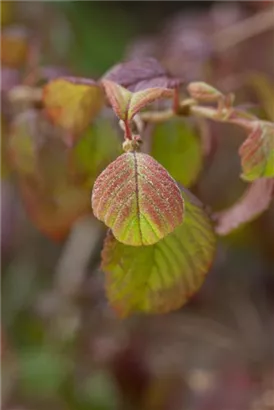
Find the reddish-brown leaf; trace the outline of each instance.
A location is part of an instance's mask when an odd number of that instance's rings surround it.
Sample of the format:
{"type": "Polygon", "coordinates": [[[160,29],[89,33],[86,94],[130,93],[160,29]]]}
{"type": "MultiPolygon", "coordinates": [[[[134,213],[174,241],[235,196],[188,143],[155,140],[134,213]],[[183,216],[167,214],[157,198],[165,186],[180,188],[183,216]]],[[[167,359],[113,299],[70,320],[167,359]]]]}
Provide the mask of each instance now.
{"type": "Polygon", "coordinates": [[[132,97],[132,93],[123,87],[119,85],[114,82],[107,80],[103,80],[102,83],[106,93],[109,102],[118,118],[124,121],[127,120],[127,114],[130,103],[131,97],[132,97]]]}
{"type": "Polygon", "coordinates": [[[150,245],[155,243],[166,236],[182,223],[184,208],[183,201],[177,184],[164,168],[149,155],[135,152],[129,152],[121,155],[102,172],[95,182],[92,194],[92,206],[94,215],[112,229],[113,233],[118,240],[125,244],[135,246],[150,245]]]}
{"type": "Polygon", "coordinates": [[[118,84],[108,80],[102,80],[102,83],[105,89],[107,97],[117,117],[124,121],[133,119],[134,115],[147,105],[161,98],[172,98],[174,94],[173,90],[165,88],[150,88],[133,93],[118,84]]]}
{"type": "Polygon", "coordinates": [[[274,179],[261,178],[251,183],[240,200],[237,202],[230,208],[221,212],[216,215],[217,222],[216,231],[219,235],[226,235],[243,224],[251,221],[268,209],[274,196],[274,179]]]}
{"type": "Polygon", "coordinates": [[[152,58],[144,58],[142,59],[135,59],[118,64],[111,68],[103,77],[104,79],[112,81],[128,89],[133,92],[139,91],[148,88],[153,88],[157,87],[166,88],[176,88],[182,83],[181,79],[173,77],[166,71],[156,59],[152,58]]]}
{"type": "Polygon", "coordinates": [[[274,178],[274,124],[266,121],[254,121],[254,126],[253,130],[241,146],[239,150],[239,154],[241,158],[241,162],[243,171],[242,178],[248,181],[252,181],[259,178],[266,177],[274,178]]]}

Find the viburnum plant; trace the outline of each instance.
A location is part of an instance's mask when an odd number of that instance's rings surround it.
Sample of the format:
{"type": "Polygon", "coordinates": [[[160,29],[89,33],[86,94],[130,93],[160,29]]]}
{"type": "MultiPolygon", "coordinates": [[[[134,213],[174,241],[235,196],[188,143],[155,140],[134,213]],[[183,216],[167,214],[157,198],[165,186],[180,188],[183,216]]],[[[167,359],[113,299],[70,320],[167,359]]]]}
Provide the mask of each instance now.
{"type": "Polygon", "coordinates": [[[241,224],[249,221],[268,208],[274,193],[274,125],[234,105],[234,94],[225,95],[207,83],[197,81],[186,84],[179,78],[171,77],[154,57],[121,63],[112,68],[98,81],[67,76],[54,78],[41,87],[36,84],[20,86],[12,90],[8,98],[14,101],[28,101],[32,106],[12,123],[8,151],[14,169],[19,171],[19,184],[26,207],[38,227],[54,239],[64,238],[75,220],[90,211],[108,228],[102,252],[101,270],[106,273],[106,291],[109,302],[119,316],[124,317],[137,312],[158,314],[178,309],[200,288],[214,259],[217,235],[226,235],[241,224]],[[234,206],[222,212],[211,214],[188,189],[198,177],[202,169],[206,142],[195,131],[207,120],[236,124],[247,132],[247,137],[239,150],[242,169],[241,178],[249,183],[247,191],[234,206]],[[114,117],[124,136],[121,142],[112,121],[114,117]],[[33,130],[41,137],[33,145],[30,141],[33,130]],[[39,151],[39,155],[33,155],[33,150],[39,151]],[[22,134],[26,136],[24,146],[22,134]],[[19,153],[18,144],[23,146],[19,153]]]}

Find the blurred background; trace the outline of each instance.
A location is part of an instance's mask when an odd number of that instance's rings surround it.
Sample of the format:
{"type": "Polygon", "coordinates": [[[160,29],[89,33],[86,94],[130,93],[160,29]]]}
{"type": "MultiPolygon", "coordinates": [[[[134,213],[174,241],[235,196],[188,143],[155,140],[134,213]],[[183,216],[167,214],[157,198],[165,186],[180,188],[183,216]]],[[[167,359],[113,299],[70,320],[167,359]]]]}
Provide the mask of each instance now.
{"type": "MultiPolygon", "coordinates": [[[[6,410],[121,410],[274,410],[274,205],[253,222],[224,237],[219,237],[215,260],[203,286],[187,305],[176,312],[161,316],[137,316],[122,320],[117,319],[109,307],[104,293],[104,276],[100,269],[100,254],[105,233],[104,228],[92,216],[90,206],[91,185],[104,166],[117,156],[121,136],[114,125],[108,124],[100,127],[92,146],[83,144],[75,154],[77,182],[67,186],[53,129],[37,121],[35,110],[11,98],[12,91],[21,84],[37,85],[64,73],[98,79],[117,62],[133,58],[151,56],[158,59],[167,70],[187,83],[193,80],[206,81],[224,92],[234,92],[239,105],[251,107],[261,119],[274,121],[274,18],[273,3],[265,1],[227,2],[130,2],[71,1],[39,2],[1,1],[1,101],[1,241],[2,317],[1,322],[2,408],[6,410]],[[47,135],[54,140],[54,151],[37,160],[45,163],[46,188],[25,175],[36,172],[38,142],[47,135]],[[58,191],[58,199],[53,193],[53,188],[58,191]],[[5,150],[8,144],[12,154],[5,150]]],[[[231,125],[213,123],[207,127],[213,143],[199,178],[190,188],[203,203],[214,211],[229,208],[241,195],[247,186],[239,177],[241,170],[237,151],[245,136],[242,131],[231,125]]]]}

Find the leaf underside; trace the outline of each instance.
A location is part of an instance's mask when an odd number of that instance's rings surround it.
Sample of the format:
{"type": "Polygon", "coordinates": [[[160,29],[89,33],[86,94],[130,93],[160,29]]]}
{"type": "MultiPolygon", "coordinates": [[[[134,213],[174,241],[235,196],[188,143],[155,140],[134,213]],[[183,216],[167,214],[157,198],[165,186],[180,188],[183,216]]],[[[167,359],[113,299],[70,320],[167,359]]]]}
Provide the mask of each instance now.
{"type": "Polygon", "coordinates": [[[141,153],[132,152],[123,154],[107,167],[96,180],[92,194],[92,206],[94,215],[112,229],[114,236],[122,243],[135,246],[148,245],[155,243],[174,230],[183,221],[183,201],[177,184],[163,167],[149,155],[141,153]]]}
{"type": "Polygon", "coordinates": [[[239,150],[243,172],[241,178],[247,181],[253,181],[259,178],[266,177],[270,178],[274,177],[274,125],[268,122],[260,121],[248,137],[241,146],[239,150]]]}
{"type": "Polygon", "coordinates": [[[116,240],[110,231],[107,236],[102,253],[102,260],[101,269],[106,275],[106,291],[109,302],[119,317],[125,317],[137,312],[151,314],[166,313],[177,309],[184,305],[192,295],[198,291],[202,284],[213,260],[216,240],[211,221],[197,202],[193,200],[188,191],[183,190],[182,195],[185,205],[185,214],[183,223],[170,234],[152,246],[142,247],[134,247],[125,245],[116,240]]]}
{"type": "Polygon", "coordinates": [[[243,224],[253,220],[269,208],[271,202],[274,196],[274,179],[263,178],[255,181],[251,184],[248,187],[242,198],[231,207],[221,212],[216,216],[217,220],[216,231],[219,235],[226,235],[236,229],[243,224]]]}

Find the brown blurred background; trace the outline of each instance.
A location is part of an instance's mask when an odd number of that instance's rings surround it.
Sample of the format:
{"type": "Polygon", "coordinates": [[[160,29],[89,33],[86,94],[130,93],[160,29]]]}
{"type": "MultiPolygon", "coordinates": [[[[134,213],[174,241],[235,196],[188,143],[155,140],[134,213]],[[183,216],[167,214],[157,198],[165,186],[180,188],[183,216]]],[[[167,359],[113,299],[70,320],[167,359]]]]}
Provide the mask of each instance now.
{"type": "MultiPolygon", "coordinates": [[[[215,260],[202,288],[189,303],[177,312],[162,316],[134,317],[122,321],[116,318],[107,303],[104,291],[104,277],[100,269],[100,253],[105,230],[88,213],[74,221],[65,240],[56,242],[47,237],[35,224],[26,211],[14,177],[6,169],[2,172],[1,215],[2,285],[2,409],[7,410],[129,409],[150,410],[273,410],[274,404],[274,205],[257,219],[225,237],[219,238],[215,260]]],[[[47,68],[46,78],[68,71],[75,75],[97,78],[119,61],[135,57],[154,56],[172,73],[183,78],[186,83],[192,80],[204,80],[225,92],[234,92],[239,105],[249,104],[259,117],[273,122],[274,97],[267,92],[274,84],[273,50],[274,44],[274,29],[270,27],[265,13],[274,15],[273,3],[263,1],[229,2],[118,2],[59,1],[53,2],[2,2],[2,32],[11,28],[20,30],[34,48],[34,62],[38,43],[40,63],[47,68]],[[256,27],[248,22],[256,15],[261,15],[261,21],[256,27]],[[238,30],[236,25],[245,21],[238,30]]],[[[233,125],[211,124],[210,129],[216,145],[198,181],[190,189],[208,206],[215,211],[229,207],[241,196],[247,186],[239,177],[241,170],[237,151],[246,135],[233,125]]],[[[23,72],[2,61],[2,117],[10,114],[5,96],[12,88],[21,83],[31,66],[23,72]]],[[[5,132],[2,128],[2,149],[5,142],[5,132]]]]}

